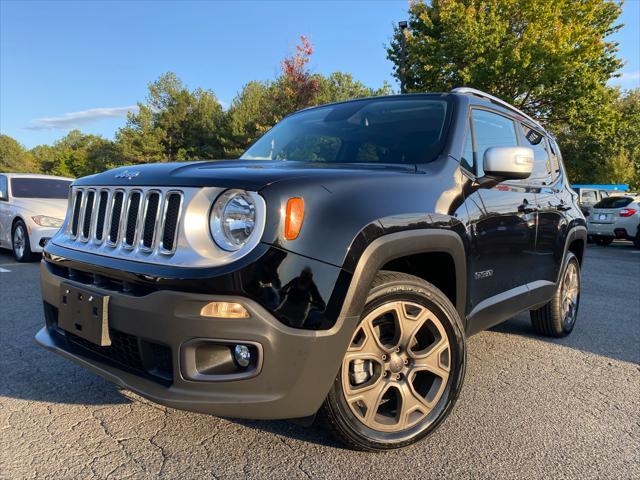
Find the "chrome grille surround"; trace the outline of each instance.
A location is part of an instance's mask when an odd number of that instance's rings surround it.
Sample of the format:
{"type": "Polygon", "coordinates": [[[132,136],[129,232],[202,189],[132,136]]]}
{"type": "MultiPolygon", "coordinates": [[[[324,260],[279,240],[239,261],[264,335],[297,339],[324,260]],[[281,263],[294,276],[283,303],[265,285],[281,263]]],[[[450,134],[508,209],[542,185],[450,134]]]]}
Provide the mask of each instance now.
{"type": "Polygon", "coordinates": [[[56,245],[99,255],[143,262],[188,267],[220,266],[230,263],[246,255],[260,242],[266,221],[266,206],[263,198],[255,192],[249,192],[256,204],[257,221],[255,231],[245,246],[236,252],[225,252],[214,243],[209,230],[209,215],[213,201],[227,189],[215,187],[196,188],[192,187],[122,186],[73,186],[69,198],[69,205],[64,225],[51,241],[56,245]],[[140,196],[137,210],[131,206],[132,198],[135,203],[136,193],[140,196]],[[90,226],[88,235],[85,236],[85,215],[90,226]],[[102,203],[106,193],[107,205],[103,213],[102,203]],[[88,210],[87,201],[93,199],[93,205],[88,210]],[[97,222],[100,216],[102,221],[100,229],[97,222]]]}

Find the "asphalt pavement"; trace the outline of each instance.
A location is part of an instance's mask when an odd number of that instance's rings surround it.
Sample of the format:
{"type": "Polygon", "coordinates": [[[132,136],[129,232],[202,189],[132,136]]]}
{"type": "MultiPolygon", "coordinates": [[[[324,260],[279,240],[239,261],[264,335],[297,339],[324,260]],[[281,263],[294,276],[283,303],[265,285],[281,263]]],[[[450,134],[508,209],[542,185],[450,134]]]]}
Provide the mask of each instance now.
{"type": "Polygon", "coordinates": [[[8,254],[0,253],[0,478],[83,478],[331,478],[350,479],[511,478],[640,479],[640,252],[627,243],[615,243],[607,248],[589,245],[584,266],[581,305],[577,325],[571,337],[552,340],[533,334],[527,313],[469,339],[467,376],[461,397],[450,417],[430,438],[410,448],[383,454],[358,453],[341,447],[323,428],[306,428],[284,421],[244,421],[219,418],[161,407],[121,389],[34,344],[33,336],[43,323],[37,264],[16,264],[8,254]]]}

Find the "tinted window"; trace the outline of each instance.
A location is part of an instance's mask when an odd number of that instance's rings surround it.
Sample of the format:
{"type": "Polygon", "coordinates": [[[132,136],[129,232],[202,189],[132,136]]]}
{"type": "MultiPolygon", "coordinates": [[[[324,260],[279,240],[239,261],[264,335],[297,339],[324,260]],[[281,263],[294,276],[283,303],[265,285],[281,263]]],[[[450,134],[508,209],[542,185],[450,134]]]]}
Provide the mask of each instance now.
{"type": "Polygon", "coordinates": [[[37,198],[66,199],[68,196],[71,181],[55,179],[27,178],[11,178],[11,184],[12,196],[20,198],[37,198]]]}
{"type": "Polygon", "coordinates": [[[506,117],[484,110],[473,110],[474,137],[476,145],[476,153],[479,165],[482,165],[485,151],[491,147],[516,146],[518,145],[514,122],[506,117]]]}
{"type": "Polygon", "coordinates": [[[633,202],[633,198],[629,197],[608,197],[603,199],[599,202],[594,205],[594,208],[623,208],[633,202]]]}
{"type": "Polygon", "coordinates": [[[581,194],[581,201],[585,203],[594,203],[598,200],[597,199],[596,191],[592,190],[588,190],[586,191],[582,191],[581,194]]]}
{"type": "Polygon", "coordinates": [[[8,184],[6,176],[2,175],[0,175],[0,198],[6,198],[8,194],[8,184]]]}
{"type": "Polygon", "coordinates": [[[522,125],[524,135],[527,141],[525,145],[533,149],[534,155],[534,163],[532,172],[529,178],[531,181],[544,184],[550,183],[555,177],[555,171],[559,169],[552,166],[552,156],[557,166],[557,159],[554,154],[551,154],[546,138],[540,133],[524,125],[522,125]]]}
{"type": "Polygon", "coordinates": [[[470,126],[468,126],[467,131],[465,145],[463,153],[461,159],[461,165],[468,170],[473,171],[474,165],[473,147],[472,140],[472,135],[470,126]]]}
{"type": "Polygon", "coordinates": [[[425,163],[434,160],[442,149],[445,140],[448,115],[448,102],[440,99],[414,98],[395,98],[349,102],[306,110],[286,118],[268,132],[243,154],[242,159],[332,162],[349,163],[425,163]]]}

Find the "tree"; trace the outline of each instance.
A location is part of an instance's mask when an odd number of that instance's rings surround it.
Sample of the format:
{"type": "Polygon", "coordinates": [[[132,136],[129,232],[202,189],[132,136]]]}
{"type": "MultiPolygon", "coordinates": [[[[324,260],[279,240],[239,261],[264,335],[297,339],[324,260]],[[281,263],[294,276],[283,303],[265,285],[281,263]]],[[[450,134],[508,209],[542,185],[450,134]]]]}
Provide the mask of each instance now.
{"type": "Polygon", "coordinates": [[[156,81],[148,85],[149,92],[146,103],[138,103],[139,112],[129,114],[126,126],[119,130],[116,137],[125,161],[137,163],[176,161],[219,158],[224,155],[224,126],[225,116],[220,104],[212,91],[200,89],[190,91],[174,73],[170,72],[163,75],[156,81]]]}
{"type": "Polygon", "coordinates": [[[396,29],[387,56],[395,65],[394,75],[399,78],[403,71],[403,39],[406,44],[405,79],[408,91],[448,91],[457,86],[471,86],[495,95],[551,124],[563,121],[568,109],[599,87],[603,87],[621,66],[621,60],[616,56],[617,44],[606,40],[608,36],[620,28],[615,22],[621,12],[620,5],[612,0],[585,0],[578,2],[571,0],[433,0],[428,4],[418,0],[409,7],[409,28],[405,30],[396,29]]]}
{"type": "Polygon", "coordinates": [[[38,169],[31,154],[19,142],[7,135],[1,134],[0,137],[0,172],[25,173],[36,173],[38,169]]]}
{"type": "Polygon", "coordinates": [[[571,181],[575,183],[628,183],[634,188],[640,187],[640,131],[637,127],[640,123],[640,88],[622,93],[618,88],[604,87],[582,101],[568,116],[567,123],[557,126],[556,131],[571,181]]]}
{"type": "Polygon", "coordinates": [[[42,172],[47,174],[74,177],[79,177],[103,171],[117,165],[119,158],[117,146],[112,142],[96,135],[84,134],[77,130],[73,130],[51,146],[45,145],[40,145],[31,150],[31,154],[40,166],[42,172]]]}
{"type": "Polygon", "coordinates": [[[309,65],[314,49],[307,37],[300,36],[300,44],[296,46],[296,52],[281,62],[281,74],[273,81],[260,82],[254,81],[247,84],[233,101],[228,113],[229,131],[230,139],[227,150],[228,156],[238,156],[270,128],[287,115],[304,108],[321,104],[369,96],[391,94],[391,87],[385,83],[380,89],[372,89],[357,81],[349,73],[335,72],[328,76],[310,73],[309,65]]]}
{"type": "Polygon", "coordinates": [[[385,82],[382,87],[376,89],[368,87],[359,81],[355,80],[351,74],[340,72],[335,72],[326,77],[322,76],[319,77],[319,89],[315,100],[317,104],[322,104],[349,100],[350,99],[393,94],[393,90],[389,84],[385,82]]]}

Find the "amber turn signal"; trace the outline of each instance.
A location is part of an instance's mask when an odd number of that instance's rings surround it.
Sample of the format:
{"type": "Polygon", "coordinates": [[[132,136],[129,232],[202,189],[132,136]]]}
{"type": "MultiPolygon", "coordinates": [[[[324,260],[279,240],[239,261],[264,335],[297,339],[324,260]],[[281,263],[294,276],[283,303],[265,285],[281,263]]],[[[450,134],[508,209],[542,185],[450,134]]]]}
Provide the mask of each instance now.
{"type": "Polygon", "coordinates": [[[295,197],[288,200],[286,208],[285,229],[284,234],[286,240],[295,240],[298,236],[300,232],[304,218],[304,199],[297,197],[295,197]]]}

